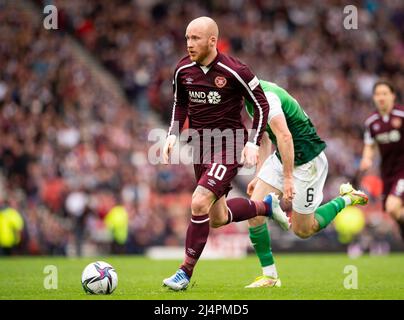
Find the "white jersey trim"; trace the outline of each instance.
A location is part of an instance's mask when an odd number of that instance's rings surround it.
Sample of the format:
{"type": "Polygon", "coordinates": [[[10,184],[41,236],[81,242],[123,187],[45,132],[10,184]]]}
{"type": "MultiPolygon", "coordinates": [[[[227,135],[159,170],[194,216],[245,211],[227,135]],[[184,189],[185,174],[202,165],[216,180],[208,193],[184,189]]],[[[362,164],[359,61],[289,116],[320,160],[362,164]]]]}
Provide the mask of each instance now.
{"type": "Polygon", "coordinates": [[[271,120],[276,116],[280,114],[284,114],[282,107],[282,104],[280,98],[275,93],[271,92],[264,92],[268,102],[270,106],[270,109],[268,117],[268,124],[270,124],[271,120]]]}
{"type": "Polygon", "coordinates": [[[200,65],[201,70],[205,73],[203,74],[207,74],[207,73],[210,69],[211,68],[206,66],[200,65]]]}
{"type": "Polygon", "coordinates": [[[370,131],[367,129],[366,128],[364,135],[364,144],[367,145],[372,145],[376,142],[375,141],[371,136],[370,131]]]}
{"type": "Polygon", "coordinates": [[[233,220],[233,214],[230,208],[227,206],[227,207],[229,214],[230,218],[229,222],[230,224],[233,220]]]}
{"type": "MultiPolygon", "coordinates": [[[[177,83],[177,79],[179,71],[181,71],[181,70],[192,66],[196,64],[196,62],[192,62],[192,63],[182,66],[176,71],[173,82],[175,88],[174,91],[174,100],[172,112],[172,116],[170,126],[168,132],[169,136],[171,133],[171,131],[174,124],[175,112],[175,110],[177,102],[177,87],[178,89],[177,83]]],[[[181,129],[180,127],[179,129],[181,129]]]]}
{"type": "Polygon", "coordinates": [[[226,65],[220,62],[218,62],[218,66],[219,65],[233,74],[240,83],[244,86],[258,108],[260,113],[258,126],[257,131],[254,137],[253,142],[253,143],[257,145],[257,140],[262,127],[263,113],[262,108],[258,102],[249,86],[240,76],[237,72],[226,65]]]}
{"type": "Polygon", "coordinates": [[[365,121],[365,125],[368,126],[372,125],[370,124],[372,123],[380,118],[381,117],[377,114],[375,114],[371,116],[365,121]]]}
{"type": "Polygon", "coordinates": [[[404,111],[400,110],[392,110],[391,114],[392,114],[396,116],[404,117],[404,111]]]}
{"type": "Polygon", "coordinates": [[[207,218],[203,220],[197,221],[199,220],[195,220],[191,218],[191,222],[198,224],[201,224],[206,222],[210,220],[210,218],[207,218]]]}
{"type": "MultiPolygon", "coordinates": [[[[281,103],[280,98],[275,93],[271,92],[264,92],[267,100],[270,106],[270,110],[268,116],[268,123],[269,125],[273,117],[274,117],[280,114],[284,114],[281,103]]],[[[252,116],[249,112],[248,114],[251,119],[253,119],[253,114],[252,116]]]]}
{"type": "Polygon", "coordinates": [[[251,90],[253,90],[260,84],[259,79],[255,76],[248,84],[251,90]]]}

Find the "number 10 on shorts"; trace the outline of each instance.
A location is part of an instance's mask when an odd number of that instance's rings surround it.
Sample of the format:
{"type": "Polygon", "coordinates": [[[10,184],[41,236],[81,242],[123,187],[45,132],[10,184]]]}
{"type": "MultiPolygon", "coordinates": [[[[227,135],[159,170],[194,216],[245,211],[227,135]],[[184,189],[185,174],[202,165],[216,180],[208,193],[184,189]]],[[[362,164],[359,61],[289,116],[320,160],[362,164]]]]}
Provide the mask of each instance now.
{"type": "Polygon", "coordinates": [[[215,178],[220,181],[222,180],[227,170],[226,166],[225,166],[221,164],[213,163],[211,168],[207,175],[209,176],[213,176],[215,178]]]}

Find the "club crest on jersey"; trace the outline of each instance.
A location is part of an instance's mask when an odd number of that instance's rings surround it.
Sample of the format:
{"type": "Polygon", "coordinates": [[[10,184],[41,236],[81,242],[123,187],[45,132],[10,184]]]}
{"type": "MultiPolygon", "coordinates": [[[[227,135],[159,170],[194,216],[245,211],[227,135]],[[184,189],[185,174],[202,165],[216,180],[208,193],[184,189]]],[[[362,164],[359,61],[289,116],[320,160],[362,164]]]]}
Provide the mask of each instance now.
{"type": "Polygon", "coordinates": [[[227,83],[227,79],[226,78],[221,76],[217,76],[214,81],[215,81],[215,85],[219,88],[223,88],[227,83]]]}
{"type": "Polygon", "coordinates": [[[402,125],[402,120],[400,118],[394,117],[393,119],[392,117],[391,123],[392,127],[397,128],[395,129],[399,129],[402,125]]]}
{"type": "Polygon", "coordinates": [[[373,125],[373,130],[376,131],[380,130],[380,124],[376,123],[373,125]]]}

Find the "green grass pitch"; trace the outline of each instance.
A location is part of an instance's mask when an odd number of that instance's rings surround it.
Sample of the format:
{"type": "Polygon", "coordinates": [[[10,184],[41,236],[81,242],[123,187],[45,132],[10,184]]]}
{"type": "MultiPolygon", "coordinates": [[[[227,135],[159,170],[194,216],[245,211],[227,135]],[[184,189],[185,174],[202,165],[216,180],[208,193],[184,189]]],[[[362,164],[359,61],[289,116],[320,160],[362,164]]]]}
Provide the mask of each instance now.
{"type": "MultiPolygon", "coordinates": [[[[404,299],[404,254],[394,254],[376,257],[364,256],[357,259],[350,259],[344,254],[277,254],[276,259],[277,268],[282,281],[282,288],[243,289],[249,283],[261,272],[257,258],[253,256],[238,260],[201,260],[196,269],[188,291],[174,292],[160,286],[162,279],[172,274],[179,267],[180,260],[151,260],[143,257],[131,256],[115,256],[91,258],[80,258],[28,257],[0,258],[0,299],[87,299],[91,300],[104,299],[169,300],[197,300],[204,299],[215,300],[224,299],[228,300],[323,299],[404,299]],[[117,271],[119,280],[118,287],[111,296],[96,296],[85,294],[81,286],[81,272],[89,262],[103,260],[113,265],[117,271]],[[48,290],[44,288],[44,280],[46,276],[43,269],[48,265],[56,265],[58,273],[58,289],[48,290]],[[353,276],[352,272],[344,273],[346,265],[356,266],[357,270],[358,289],[345,289],[344,278],[353,276]]],[[[353,283],[348,278],[346,282],[353,283]]]]}

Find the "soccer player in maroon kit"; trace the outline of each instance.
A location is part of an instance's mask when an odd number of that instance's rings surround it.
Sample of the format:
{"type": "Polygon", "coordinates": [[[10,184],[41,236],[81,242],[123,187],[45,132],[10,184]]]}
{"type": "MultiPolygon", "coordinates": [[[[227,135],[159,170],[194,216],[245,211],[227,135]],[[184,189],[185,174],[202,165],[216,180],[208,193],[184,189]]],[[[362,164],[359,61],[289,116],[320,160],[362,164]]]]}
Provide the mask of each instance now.
{"type": "Polygon", "coordinates": [[[199,133],[198,140],[203,141],[204,130],[209,129],[229,130],[236,135],[236,130],[243,132],[241,157],[240,161],[226,161],[228,151],[236,148],[236,144],[221,141],[221,152],[206,157],[213,146],[202,143],[200,159],[194,159],[194,168],[197,186],[193,194],[191,206],[192,216],[186,235],[185,258],[178,271],[171,277],[163,280],[163,284],[174,290],[182,290],[187,288],[195,266],[206,244],[210,227],[219,227],[228,223],[242,221],[258,215],[271,217],[274,210],[280,209],[278,200],[269,195],[265,201],[252,201],[242,198],[232,199],[226,202],[226,196],[231,188],[231,183],[242,163],[247,167],[253,167],[257,161],[259,144],[267,122],[269,106],[258,79],[245,64],[234,58],[217,51],[218,29],[216,22],[208,17],[200,17],[190,22],[186,30],[187,56],[180,60],[175,70],[173,83],[174,89],[174,100],[171,124],[163,151],[164,163],[168,164],[171,151],[188,115],[189,127],[199,133]],[[249,138],[241,119],[241,112],[244,107],[244,99],[248,99],[254,106],[253,133],[249,138]]]}
{"type": "Polygon", "coordinates": [[[387,81],[382,80],[375,83],[373,90],[373,100],[377,109],[365,122],[366,129],[365,133],[363,154],[360,166],[360,171],[368,170],[372,166],[377,146],[379,150],[381,157],[380,171],[383,182],[383,205],[386,212],[389,213],[399,226],[402,237],[404,241],[404,135],[404,107],[395,105],[395,91],[393,86],[387,81]]]}

